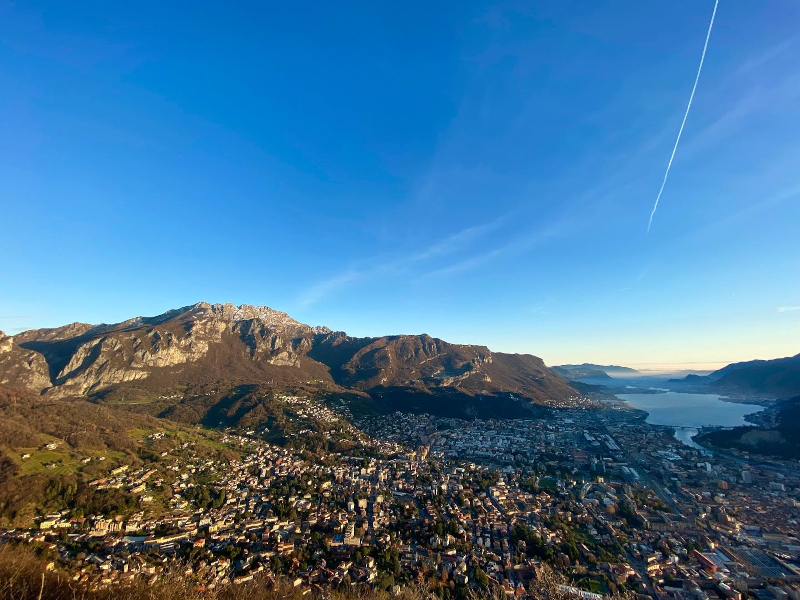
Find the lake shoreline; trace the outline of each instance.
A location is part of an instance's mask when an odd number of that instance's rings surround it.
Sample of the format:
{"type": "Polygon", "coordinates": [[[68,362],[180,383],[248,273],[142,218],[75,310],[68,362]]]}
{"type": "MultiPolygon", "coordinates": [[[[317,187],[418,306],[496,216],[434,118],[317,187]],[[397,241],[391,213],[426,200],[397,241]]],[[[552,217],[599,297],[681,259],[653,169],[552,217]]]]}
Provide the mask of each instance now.
{"type": "Polygon", "coordinates": [[[753,424],[749,417],[763,411],[767,407],[750,403],[732,402],[718,394],[701,394],[670,391],[660,393],[617,393],[614,397],[634,410],[646,413],[645,422],[651,425],[673,428],[675,439],[688,446],[704,452],[711,450],[701,445],[693,440],[704,429],[717,428],[727,429],[753,424]]]}

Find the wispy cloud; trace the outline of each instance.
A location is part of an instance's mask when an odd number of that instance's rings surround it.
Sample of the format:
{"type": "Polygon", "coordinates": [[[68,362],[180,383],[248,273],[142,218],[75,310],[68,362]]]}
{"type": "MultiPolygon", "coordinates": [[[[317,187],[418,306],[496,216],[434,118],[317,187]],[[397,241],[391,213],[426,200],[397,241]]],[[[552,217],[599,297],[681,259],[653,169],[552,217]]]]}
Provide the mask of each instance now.
{"type": "Polygon", "coordinates": [[[789,103],[796,102],[800,94],[800,78],[796,74],[792,74],[771,85],[751,85],[750,90],[743,94],[716,119],[692,136],[682,148],[682,155],[684,159],[689,158],[708,151],[741,131],[757,115],[764,112],[778,110],[789,103]]]}
{"type": "Polygon", "coordinates": [[[298,302],[301,307],[305,307],[318,303],[330,295],[340,291],[356,281],[363,280],[382,275],[401,272],[418,263],[457,252],[467,247],[473,242],[497,230],[507,222],[508,217],[504,215],[496,218],[484,224],[467,227],[419,251],[394,258],[354,266],[344,271],[320,280],[305,289],[301,295],[298,302]]]}
{"type": "Polygon", "coordinates": [[[501,216],[485,224],[466,228],[454,234],[418,253],[410,257],[406,262],[413,262],[425,260],[434,257],[453,253],[465,245],[479,238],[500,228],[508,220],[508,216],[501,216]]]}
{"type": "MultiPolygon", "coordinates": [[[[691,136],[681,147],[682,156],[684,160],[706,152],[716,147],[725,140],[738,134],[760,114],[793,109],[800,97],[800,76],[792,69],[782,69],[755,79],[745,77],[740,70],[737,75],[730,78],[725,88],[717,94],[718,100],[714,109],[719,115],[691,136]]],[[[795,40],[789,40],[780,46],[790,46],[795,40]]]]}
{"type": "MultiPolygon", "coordinates": [[[[580,193],[573,188],[559,198],[563,219],[555,215],[548,215],[538,227],[541,231],[520,232],[514,225],[520,223],[508,214],[488,223],[470,226],[418,250],[410,250],[404,254],[391,253],[343,265],[343,269],[311,283],[299,296],[299,305],[305,307],[315,304],[355,284],[391,275],[418,281],[462,274],[526,251],[553,238],[569,234],[586,223],[588,213],[616,209],[624,193],[636,189],[643,179],[640,163],[618,161],[610,165],[599,182],[580,193]],[[508,224],[501,235],[488,236],[508,224]]],[[[800,78],[784,76],[768,84],[760,82],[746,94],[724,96],[718,103],[727,108],[705,120],[707,124],[681,141],[681,156],[686,158],[720,142],[737,131],[754,114],[786,92],[793,99],[800,88],[800,78]]],[[[451,198],[454,180],[467,190],[489,187],[499,176],[491,171],[464,167],[449,158],[450,144],[447,140],[460,135],[459,123],[455,123],[439,150],[440,157],[434,161],[429,173],[419,184],[411,204],[412,210],[429,211],[431,205],[443,210],[446,198],[451,198]]],[[[757,66],[789,53],[799,36],[777,45],[754,57],[731,77],[731,85],[740,86],[744,73],[755,70],[757,66]]],[[[786,193],[751,205],[742,215],[738,213],[716,223],[713,227],[721,227],[754,211],[760,211],[785,199],[786,193]]],[[[655,151],[675,135],[673,124],[657,132],[638,154],[655,151]]],[[[525,214],[530,203],[526,193],[519,190],[518,206],[511,211],[525,214]]],[[[385,224],[385,241],[391,242],[397,238],[395,224],[390,221],[385,224]]],[[[626,293],[630,288],[620,288],[617,292],[626,293]]]]}
{"type": "Polygon", "coordinates": [[[779,307],[777,308],[777,312],[782,313],[800,311],[800,306],[785,306],[783,307],[779,307]]]}
{"type": "Polygon", "coordinates": [[[331,294],[335,293],[349,284],[363,277],[365,273],[355,270],[349,270],[319,281],[313,284],[304,290],[301,295],[299,301],[300,306],[305,307],[315,304],[331,294]]]}
{"type": "Polygon", "coordinates": [[[800,185],[795,185],[761,200],[748,205],[744,208],[697,230],[687,235],[685,239],[702,239],[706,237],[710,234],[728,228],[732,226],[750,222],[757,215],[767,210],[775,207],[789,200],[794,200],[800,197],[800,185]]]}
{"type": "Polygon", "coordinates": [[[419,279],[438,278],[468,271],[491,261],[503,257],[521,253],[563,233],[568,228],[574,228],[576,224],[573,218],[574,212],[582,206],[583,202],[573,204],[570,209],[559,217],[537,230],[520,235],[503,244],[474,255],[445,267],[432,270],[422,275],[419,279]]]}
{"type": "Polygon", "coordinates": [[[757,69],[774,58],[781,55],[796,44],[800,39],[800,35],[795,35],[780,42],[769,48],[758,56],[753,57],[743,62],[737,71],[740,75],[753,71],[757,69]]]}
{"type": "Polygon", "coordinates": [[[468,271],[504,254],[509,246],[508,245],[492,249],[484,253],[478,254],[448,266],[430,271],[422,275],[421,278],[439,277],[468,271]]]}

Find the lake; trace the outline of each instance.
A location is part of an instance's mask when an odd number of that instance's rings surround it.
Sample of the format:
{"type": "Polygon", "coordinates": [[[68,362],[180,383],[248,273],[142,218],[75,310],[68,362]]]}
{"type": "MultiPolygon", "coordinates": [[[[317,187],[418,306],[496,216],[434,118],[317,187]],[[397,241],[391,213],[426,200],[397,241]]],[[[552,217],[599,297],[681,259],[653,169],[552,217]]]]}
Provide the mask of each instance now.
{"type": "Polygon", "coordinates": [[[646,411],[648,415],[646,421],[651,424],[671,426],[682,429],[676,429],[676,438],[687,445],[701,449],[691,439],[700,427],[709,426],[731,427],[746,424],[744,416],[760,411],[764,407],[723,401],[721,396],[714,394],[698,394],[671,392],[644,394],[616,394],[617,398],[638,409],[646,411]]]}

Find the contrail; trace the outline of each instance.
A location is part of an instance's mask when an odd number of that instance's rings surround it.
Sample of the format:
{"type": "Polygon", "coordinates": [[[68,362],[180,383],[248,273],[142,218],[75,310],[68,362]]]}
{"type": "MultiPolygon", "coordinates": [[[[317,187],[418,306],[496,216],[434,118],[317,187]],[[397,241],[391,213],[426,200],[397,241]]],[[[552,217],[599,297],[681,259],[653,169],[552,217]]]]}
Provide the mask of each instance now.
{"type": "Polygon", "coordinates": [[[647,231],[649,233],[659,202],[661,196],[665,187],[672,164],[692,103],[698,83],[706,53],[710,37],[719,0],[715,0],[714,6],[705,41],[697,73],[686,110],[667,166],[662,183],[653,207],[648,224],[647,231]]]}

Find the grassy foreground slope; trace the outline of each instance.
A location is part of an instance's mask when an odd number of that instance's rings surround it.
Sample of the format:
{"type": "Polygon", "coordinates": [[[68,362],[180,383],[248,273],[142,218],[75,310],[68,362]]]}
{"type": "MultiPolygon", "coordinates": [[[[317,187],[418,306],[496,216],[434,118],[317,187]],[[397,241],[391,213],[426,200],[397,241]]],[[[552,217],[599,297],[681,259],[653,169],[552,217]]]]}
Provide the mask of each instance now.
{"type": "MultiPolygon", "coordinates": [[[[80,400],[46,399],[28,392],[0,385],[0,527],[30,526],[35,517],[57,510],[69,509],[74,516],[111,511],[117,514],[124,514],[140,507],[136,497],[121,489],[99,490],[89,485],[89,481],[105,476],[116,467],[124,465],[132,468],[159,464],[164,453],[174,452],[183,444],[190,443],[193,451],[215,456],[229,451],[214,441],[215,433],[157,418],[80,400]]],[[[150,509],[158,510],[157,500],[150,509]]]]}

